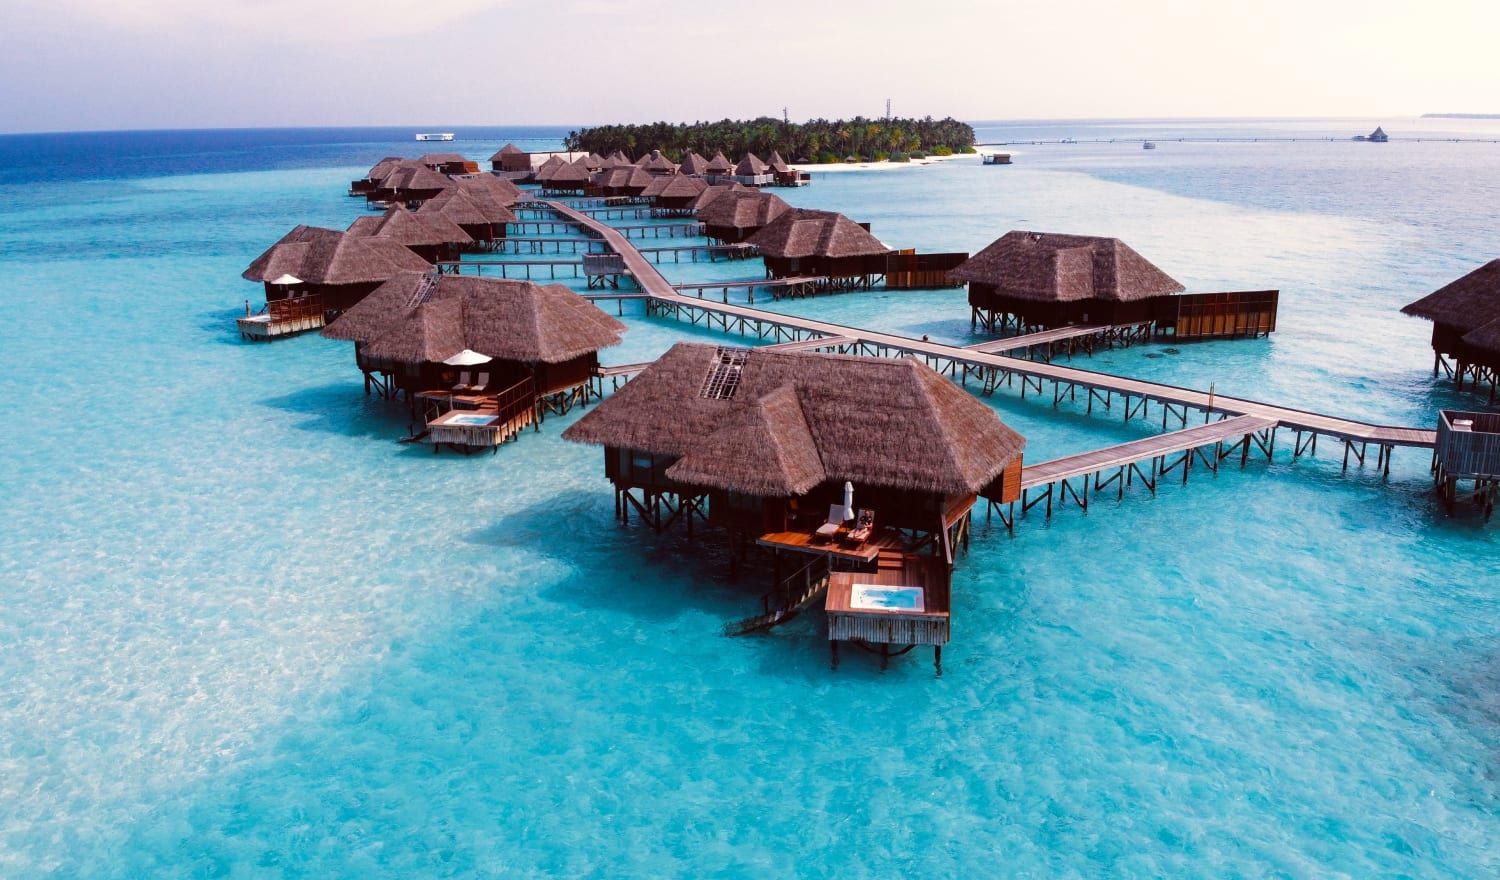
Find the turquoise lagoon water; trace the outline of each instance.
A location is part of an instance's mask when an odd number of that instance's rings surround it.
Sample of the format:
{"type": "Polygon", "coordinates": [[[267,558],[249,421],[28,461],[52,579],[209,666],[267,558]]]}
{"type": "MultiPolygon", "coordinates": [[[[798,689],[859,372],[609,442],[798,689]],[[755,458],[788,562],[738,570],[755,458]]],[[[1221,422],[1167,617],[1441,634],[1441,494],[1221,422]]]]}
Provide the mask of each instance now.
{"type": "MultiPolygon", "coordinates": [[[[1500,867],[1496,766],[1500,735],[1497,527],[1444,516],[1430,495],[1423,453],[1399,452],[1388,483],[1366,469],[1340,473],[1338,453],[1258,464],[1019,526],[1014,536],[983,522],[955,580],[954,634],[940,679],[918,653],[889,666],[853,651],[833,673],[816,613],[766,638],[724,639],[718,628],[754,605],[763,580],[728,577],[722,542],[618,527],[596,450],[561,442],[562,417],[491,457],[442,455],[395,443],[407,425],[400,408],[364,397],[347,346],[313,336],[256,346],[238,341],[231,318],[257,291],[237,273],[293,222],[346,226],[360,208],[341,194],[353,173],[412,144],[331,134],[305,143],[206,149],[171,172],[122,160],[0,184],[0,271],[4,277],[0,356],[6,383],[0,490],[9,519],[0,579],[0,877],[283,876],[1493,876],[1500,867]]],[[[896,171],[828,173],[788,199],[850,212],[893,245],[973,250],[1011,227],[1118,234],[1193,289],[1280,287],[1281,328],[1271,340],[1138,347],[1100,354],[1078,365],[1403,424],[1430,424],[1437,406],[1477,403],[1432,381],[1425,326],[1394,309],[1494,255],[1500,147],[1462,144],[1173,144],[1150,153],[1119,144],[1019,148],[1016,166],[987,168],[970,159],[896,171]]],[[[970,340],[962,290],[782,301],[770,307],[939,340],[970,340]]],[[[1001,393],[990,403],[1028,438],[1030,461],[1143,435],[1151,426],[1001,393]]],[[[627,342],[606,354],[614,364],[649,358],[680,339],[725,336],[643,316],[626,305],[627,342]]],[[[664,265],[672,279],[753,277],[756,263],[664,265]]],[[[1157,129],[1077,125],[980,129],[1027,137],[1157,129]]],[[[507,135],[456,147],[485,156],[507,135]]],[[[1309,124],[1258,123],[1255,132],[1300,130],[1309,124]]]]}

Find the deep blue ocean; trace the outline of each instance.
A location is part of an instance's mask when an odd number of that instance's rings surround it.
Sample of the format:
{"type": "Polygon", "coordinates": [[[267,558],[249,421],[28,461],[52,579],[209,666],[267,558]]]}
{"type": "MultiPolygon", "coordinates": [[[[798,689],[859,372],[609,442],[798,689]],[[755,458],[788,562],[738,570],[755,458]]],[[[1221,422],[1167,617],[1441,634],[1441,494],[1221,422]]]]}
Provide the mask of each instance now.
{"type": "MultiPolygon", "coordinates": [[[[1335,443],[1293,463],[1285,437],[1274,460],[1091,506],[1023,519],[1013,535],[983,519],[955,577],[953,631],[940,678],[922,651],[889,664],[853,651],[832,671],[819,612],[764,637],[726,639],[720,626],[755,609],[765,577],[729,574],[722,540],[618,526],[598,449],[563,443],[561,417],[492,456],[461,457],[403,444],[405,408],[364,396],[349,345],[310,335],[258,346],[240,341],[232,320],[261,290],[238,276],[255,256],[297,222],[346,227],[364,208],[344,190],[381,156],[454,150],[481,161],[507,140],[536,151],[556,145],[566,129],[458,129],[453,144],[415,144],[408,128],[0,136],[0,495],[7,517],[0,576],[0,878],[39,877],[1493,877],[1500,864],[1500,525],[1445,515],[1432,492],[1425,452],[1398,451],[1389,481],[1370,468],[1343,469],[1335,443]]],[[[1280,329],[1267,340],[1136,346],[1079,358],[1077,365],[1389,423],[1432,426],[1438,407],[1485,405],[1431,377],[1430,327],[1397,309],[1500,253],[1500,145],[1402,138],[1496,138],[1500,121],[1382,120],[977,124],[981,141],[1077,138],[1079,143],[1012,147],[1015,165],[983,166],[973,157],[914,167],[825,172],[786,199],[847,212],[893,246],[975,251],[1011,228],[1117,235],[1193,290],[1281,289],[1280,329]],[[1183,136],[1293,137],[1339,141],[1186,143],[1183,136]],[[1382,146],[1341,140],[1379,124],[1396,139],[1382,146]]],[[[914,336],[972,342],[964,290],[857,293],[767,306],[914,336]]],[[[1145,435],[1156,425],[1003,391],[988,402],[1028,439],[1028,463],[1145,435]]],[[[681,339],[740,341],[626,307],[627,338],[605,361],[644,361],[681,339]]],[[[758,263],[664,264],[671,280],[755,277],[758,263]]]]}

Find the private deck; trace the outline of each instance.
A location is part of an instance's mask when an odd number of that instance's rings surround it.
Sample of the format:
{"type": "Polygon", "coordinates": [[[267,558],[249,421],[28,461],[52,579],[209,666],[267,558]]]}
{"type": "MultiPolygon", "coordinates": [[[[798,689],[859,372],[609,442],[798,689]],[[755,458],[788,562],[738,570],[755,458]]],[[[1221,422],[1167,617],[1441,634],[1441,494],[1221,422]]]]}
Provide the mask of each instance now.
{"type": "Polygon", "coordinates": [[[832,572],[829,576],[824,606],[832,665],[838,668],[838,642],[848,641],[869,649],[878,649],[884,663],[890,657],[905,653],[918,645],[933,646],[935,668],[941,675],[941,649],[951,638],[951,581],[941,564],[933,558],[890,553],[882,556],[876,572],[832,572]]]}
{"type": "Polygon", "coordinates": [[[315,295],[268,302],[259,313],[250,314],[248,302],[246,308],[247,314],[236,319],[237,329],[243,339],[254,341],[266,341],[322,328],[326,321],[326,310],[321,296],[315,295]]]}
{"type": "Polygon", "coordinates": [[[851,546],[837,541],[819,542],[810,530],[765,533],[756,540],[757,545],[771,549],[866,563],[875,561],[882,551],[902,548],[905,544],[899,532],[891,529],[876,530],[869,541],[851,546]]]}

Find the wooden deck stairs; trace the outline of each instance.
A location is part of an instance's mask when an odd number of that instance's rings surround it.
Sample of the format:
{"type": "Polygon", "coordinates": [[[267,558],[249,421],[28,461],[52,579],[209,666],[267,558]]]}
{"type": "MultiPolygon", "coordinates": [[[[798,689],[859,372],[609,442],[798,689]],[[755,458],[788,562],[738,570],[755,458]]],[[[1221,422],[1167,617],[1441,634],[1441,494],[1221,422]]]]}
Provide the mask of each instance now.
{"type": "Polygon", "coordinates": [[[739,636],[768,630],[793,619],[825,594],[829,585],[831,570],[828,558],[818,558],[786,579],[774,590],[763,597],[764,613],[725,624],[724,634],[728,636],[739,636]]]}

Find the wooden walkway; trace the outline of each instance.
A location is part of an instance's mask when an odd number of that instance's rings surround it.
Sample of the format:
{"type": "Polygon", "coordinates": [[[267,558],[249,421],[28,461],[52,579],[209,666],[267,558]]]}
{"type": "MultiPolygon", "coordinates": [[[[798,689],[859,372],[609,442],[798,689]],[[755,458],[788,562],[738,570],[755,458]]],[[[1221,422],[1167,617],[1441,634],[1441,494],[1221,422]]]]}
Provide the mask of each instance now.
{"type": "Polygon", "coordinates": [[[1027,489],[1070,478],[1122,467],[1152,458],[1157,458],[1212,444],[1221,443],[1232,438],[1242,438],[1275,426],[1277,421],[1258,416],[1237,416],[1223,420],[1053,460],[1022,468],[1021,487],[1027,489]]]}
{"type": "Polygon", "coordinates": [[[855,341],[840,347],[848,353],[875,356],[913,356],[964,383],[979,381],[985,394],[1003,387],[1044,395],[1049,382],[1054,406],[1084,397],[1090,413],[1096,403],[1108,410],[1119,404],[1126,420],[1149,416],[1149,404],[1158,406],[1164,426],[1172,419],[1187,425],[1190,412],[1266,418],[1297,433],[1294,455],[1315,450],[1319,434],[1344,442],[1346,463],[1352,455],[1362,464],[1368,443],[1378,446],[1377,463],[1389,468],[1389,453],[1396,447],[1433,448],[1437,432],[1418,428],[1380,425],[1248,399],[1097,372],[1064,365],[1022,359],[790,315],[769,312],[744,305],[715,302],[683,295],[617,230],[555,203],[558,213],[590,227],[622,255],[627,269],[649,298],[648,312],[775,342],[794,342],[825,337],[844,337],[855,341]]]}
{"type": "Polygon", "coordinates": [[[797,276],[786,278],[699,282],[674,285],[675,290],[684,295],[695,293],[698,299],[703,299],[705,291],[720,290],[722,302],[727,303],[731,289],[745,291],[749,303],[754,304],[756,290],[770,291],[773,299],[780,299],[784,296],[794,297],[806,294],[829,280],[826,276],[797,276]]]}
{"type": "Polygon", "coordinates": [[[1152,328],[1152,321],[1134,321],[1129,324],[1075,324],[1070,327],[1056,327],[1052,329],[988,340],[965,346],[968,351],[977,351],[986,354],[1009,354],[1014,351],[1034,352],[1042,348],[1044,357],[1051,361],[1060,343],[1067,343],[1068,354],[1073,354],[1073,346],[1080,342],[1089,354],[1094,354],[1094,342],[1123,342],[1127,345],[1146,336],[1152,328]]]}

